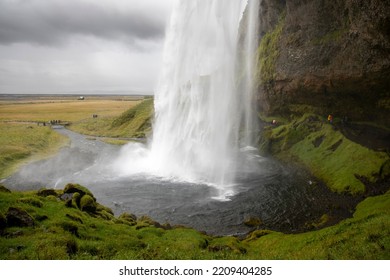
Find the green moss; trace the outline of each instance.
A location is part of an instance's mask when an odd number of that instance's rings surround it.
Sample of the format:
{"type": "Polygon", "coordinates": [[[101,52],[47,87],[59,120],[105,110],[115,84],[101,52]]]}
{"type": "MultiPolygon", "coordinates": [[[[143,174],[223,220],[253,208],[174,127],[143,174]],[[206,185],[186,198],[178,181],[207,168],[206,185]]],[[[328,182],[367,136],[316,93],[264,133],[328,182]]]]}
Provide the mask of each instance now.
{"type": "Polygon", "coordinates": [[[247,250],[239,242],[237,238],[233,237],[221,237],[215,239],[211,241],[208,247],[208,250],[212,252],[226,251],[230,251],[235,253],[237,254],[241,254],[246,253],[247,250]]]}
{"type": "Polygon", "coordinates": [[[25,197],[18,200],[18,201],[23,203],[31,205],[35,207],[41,208],[43,205],[43,204],[38,198],[30,197],[25,197]]]}
{"type": "Polygon", "coordinates": [[[256,75],[257,79],[257,86],[267,84],[275,79],[276,75],[275,65],[279,54],[278,44],[284,27],[285,19],[285,13],[282,13],[279,21],[274,30],[265,34],[261,40],[257,52],[257,56],[258,66],[256,75]]]}
{"type": "Polygon", "coordinates": [[[339,29],[331,31],[320,37],[316,38],[311,41],[311,44],[316,45],[321,45],[329,43],[334,43],[341,39],[349,30],[349,28],[342,28],[344,29],[339,29]]]}
{"type": "MultiPolygon", "coordinates": [[[[268,230],[256,230],[243,240],[232,236],[218,237],[208,236],[192,229],[181,227],[166,230],[149,225],[154,221],[146,217],[141,222],[148,226],[136,230],[136,226],[118,223],[115,218],[108,220],[100,216],[91,215],[74,208],[67,208],[63,201],[52,200],[48,197],[36,198],[42,201],[43,207],[39,208],[23,203],[19,199],[31,197],[34,193],[14,192],[10,193],[0,192],[0,213],[5,213],[10,206],[21,207],[32,216],[47,216],[47,219],[36,219],[34,227],[21,227],[3,228],[0,235],[0,258],[4,260],[9,259],[181,259],[316,259],[390,259],[390,192],[380,196],[368,198],[358,205],[353,217],[333,226],[310,232],[298,234],[285,234],[268,230]]],[[[122,217],[123,218],[135,218],[129,214],[122,217]]],[[[99,207],[100,211],[106,211],[99,207]]]]}
{"type": "Polygon", "coordinates": [[[87,194],[81,197],[80,204],[80,208],[82,211],[91,212],[95,212],[96,210],[96,204],[94,198],[87,194]]]}
{"type": "Polygon", "coordinates": [[[78,184],[77,184],[70,183],[66,185],[64,189],[64,193],[78,193],[82,196],[85,195],[85,194],[90,196],[96,200],[91,192],[85,187],[78,184]]]}
{"type": "Polygon", "coordinates": [[[268,126],[266,137],[262,142],[263,150],[265,145],[269,152],[284,160],[291,161],[297,161],[301,163],[317,177],[326,183],[329,188],[336,192],[348,192],[354,194],[365,192],[365,186],[359,178],[363,177],[374,183],[377,180],[385,163],[389,160],[389,156],[385,153],[373,151],[347,139],[341,133],[318,116],[310,114],[305,115],[286,124],[274,128],[268,126]]]}
{"type": "Polygon", "coordinates": [[[81,209],[80,205],[81,195],[79,192],[75,192],[74,194],[73,192],[72,201],[72,207],[81,209]]]}

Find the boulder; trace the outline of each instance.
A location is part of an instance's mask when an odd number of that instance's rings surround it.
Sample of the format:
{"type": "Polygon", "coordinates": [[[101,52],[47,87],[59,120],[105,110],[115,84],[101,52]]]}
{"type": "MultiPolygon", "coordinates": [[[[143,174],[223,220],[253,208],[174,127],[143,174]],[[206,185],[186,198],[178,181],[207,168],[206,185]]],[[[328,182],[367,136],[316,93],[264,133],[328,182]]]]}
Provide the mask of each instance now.
{"type": "Polygon", "coordinates": [[[24,210],[19,208],[13,207],[9,207],[7,214],[6,213],[7,225],[10,227],[14,226],[19,227],[29,227],[34,226],[34,219],[24,210]]]}
{"type": "Polygon", "coordinates": [[[48,189],[42,188],[44,189],[40,189],[37,193],[38,196],[46,197],[51,195],[52,196],[57,196],[57,192],[53,189],[48,189]]]}
{"type": "Polygon", "coordinates": [[[66,185],[64,189],[64,194],[68,194],[79,193],[81,196],[88,195],[93,198],[94,201],[96,201],[96,200],[93,194],[86,188],[78,184],[74,184],[70,183],[66,185]]]}
{"type": "Polygon", "coordinates": [[[92,213],[96,211],[96,203],[94,199],[94,198],[87,194],[81,197],[80,204],[80,208],[82,211],[91,212],[93,212],[92,213]]]}

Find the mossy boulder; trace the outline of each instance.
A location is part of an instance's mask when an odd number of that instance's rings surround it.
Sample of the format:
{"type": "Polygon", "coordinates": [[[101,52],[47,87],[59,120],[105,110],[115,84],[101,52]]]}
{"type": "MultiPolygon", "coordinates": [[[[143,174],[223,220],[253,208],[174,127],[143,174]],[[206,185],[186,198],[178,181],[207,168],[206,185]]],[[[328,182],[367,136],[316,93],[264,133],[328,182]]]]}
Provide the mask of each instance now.
{"type": "Polygon", "coordinates": [[[58,194],[57,191],[53,189],[49,189],[43,188],[44,189],[40,189],[37,193],[37,195],[42,197],[55,196],[55,198],[58,194]]]}
{"type": "Polygon", "coordinates": [[[4,186],[2,185],[0,185],[0,192],[11,193],[11,191],[4,186]]]}
{"type": "Polygon", "coordinates": [[[137,224],[137,218],[134,214],[130,214],[125,212],[120,215],[117,220],[117,223],[121,223],[126,224],[132,226],[137,224]]]}
{"type": "Polygon", "coordinates": [[[80,203],[81,197],[80,193],[76,192],[74,194],[73,192],[72,201],[72,207],[76,208],[80,208],[80,203]]]}
{"type": "Polygon", "coordinates": [[[6,215],[7,223],[8,226],[11,227],[15,226],[16,227],[30,227],[34,226],[34,219],[24,210],[20,208],[13,207],[9,207],[9,208],[6,215]]]}
{"type": "Polygon", "coordinates": [[[94,201],[96,201],[96,200],[93,194],[85,187],[78,184],[74,184],[70,183],[65,186],[64,191],[65,194],[78,193],[82,196],[87,195],[88,195],[93,198],[94,201]]]}
{"type": "Polygon", "coordinates": [[[113,216],[114,216],[114,213],[111,208],[105,206],[100,204],[97,204],[97,211],[105,211],[113,216]]]}
{"type": "Polygon", "coordinates": [[[95,212],[97,207],[95,200],[93,197],[87,194],[81,197],[80,204],[80,208],[83,212],[84,211],[91,213],[95,212]]]}

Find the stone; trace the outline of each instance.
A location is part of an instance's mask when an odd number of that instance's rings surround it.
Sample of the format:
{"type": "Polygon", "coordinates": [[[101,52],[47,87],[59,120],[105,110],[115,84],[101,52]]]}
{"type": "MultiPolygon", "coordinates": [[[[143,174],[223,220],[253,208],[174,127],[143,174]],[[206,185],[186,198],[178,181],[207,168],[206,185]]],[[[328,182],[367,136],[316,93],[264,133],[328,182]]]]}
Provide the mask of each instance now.
{"type": "Polygon", "coordinates": [[[19,208],[13,207],[9,207],[9,208],[6,215],[7,222],[7,226],[10,227],[14,227],[12,226],[19,227],[30,227],[34,226],[34,219],[24,210],[19,208]]]}

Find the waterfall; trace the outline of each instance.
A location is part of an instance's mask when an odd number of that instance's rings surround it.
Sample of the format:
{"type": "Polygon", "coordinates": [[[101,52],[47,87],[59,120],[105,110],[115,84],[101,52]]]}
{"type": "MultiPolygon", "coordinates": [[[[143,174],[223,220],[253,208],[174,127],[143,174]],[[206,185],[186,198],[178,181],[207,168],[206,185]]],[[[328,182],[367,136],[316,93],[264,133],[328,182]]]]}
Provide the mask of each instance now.
{"type": "Polygon", "coordinates": [[[182,0],[175,3],[166,37],[162,71],[158,86],[155,92],[155,120],[153,126],[153,137],[148,151],[139,148],[129,156],[134,164],[128,164],[126,168],[155,175],[160,177],[194,183],[205,183],[221,189],[221,196],[226,195],[228,189],[235,181],[236,172],[241,165],[237,159],[240,155],[240,140],[245,146],[250,144],[249,132],[253,127],[251,106],[253,89],[251,85],[253,63],[246,60],[254,60],[255,44],[252,34],[256,32],[255,24],[258,13],[258,0],[236,0],[232,1],[220,0],[182,0]],[[244,11],[254,10],[246,21],[247,28],[243,41],[239,43],[240,29],[244,11]],[[238,47],[242,52],[246,55],[238,55],[238,47]],[[239,75],[241,79],[240,86],[237,85],[239,75]]]}
{"type": "MultiPolygon", "coordinates": [[[[158,88],[155,94],[155,120],[151,155],[158,168],[164,175],[177,177],[190,181],[200,181],[218,185],[227,185],[233,182],[236,168],[241,122],[244,118],[244,131],[250,130],[253,126],[250,107],[252,89],[250,85],[252,62],[245,62],[246,78],[244,92],[238,92],[236,82],[236,67],[239,27],[246,1],[230,1],[216,0],[210,1],[197,0],[193,1],[178,1],[175,6],[166,40],[163,71],[158,88]]],[[[248,26],[255,25],[256,1],[249,1],[250,15],[247,21],[248,26]]],[[[245,48],[248,53],[254,53],[253,36],[245,36],[245,48]]]]}

